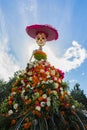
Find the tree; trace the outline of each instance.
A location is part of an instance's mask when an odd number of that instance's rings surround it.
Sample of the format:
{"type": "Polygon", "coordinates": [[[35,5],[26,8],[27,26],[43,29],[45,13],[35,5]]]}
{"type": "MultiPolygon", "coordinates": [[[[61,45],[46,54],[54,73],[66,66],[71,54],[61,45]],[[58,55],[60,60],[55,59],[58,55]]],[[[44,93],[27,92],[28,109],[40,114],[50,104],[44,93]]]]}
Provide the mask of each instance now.
{"type": "Polygon", "coordinates": [[[79,86],[81,85],[77,83],[76,83],[73,90],[71,92],[72,97],[80,103],[82,103],[84,106],[87,111],[87,99],[86,95],[85,95],[83,90],[81,90],[79,86]]]}

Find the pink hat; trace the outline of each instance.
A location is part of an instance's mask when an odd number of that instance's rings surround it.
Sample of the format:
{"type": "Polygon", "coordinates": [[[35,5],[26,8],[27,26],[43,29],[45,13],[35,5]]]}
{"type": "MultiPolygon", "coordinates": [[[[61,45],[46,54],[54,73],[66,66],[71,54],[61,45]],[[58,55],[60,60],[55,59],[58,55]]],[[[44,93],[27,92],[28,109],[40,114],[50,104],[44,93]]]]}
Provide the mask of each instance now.
{"type": "Polygon", "coordinates": [[[47,37],[47,41],[56,40],[58,39],[58,33],[56,29],[49,25],[39,25],[35,24],[35,25],[28,26],[26,27],[26,31],[28,35],[35,39],[37,34],[40,32],[45,33],[47,37]]]}

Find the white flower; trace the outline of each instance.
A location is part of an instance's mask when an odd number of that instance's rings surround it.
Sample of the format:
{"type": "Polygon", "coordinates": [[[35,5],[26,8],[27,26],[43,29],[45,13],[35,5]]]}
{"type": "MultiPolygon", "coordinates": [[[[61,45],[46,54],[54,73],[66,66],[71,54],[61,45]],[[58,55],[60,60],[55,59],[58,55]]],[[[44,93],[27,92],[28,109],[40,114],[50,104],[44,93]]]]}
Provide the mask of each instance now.
{"type": "Polygon", "coordinates": [[[42,83],[45,83],[45,81],[42,81],[42,83]]]}
{"type": "Polygon", "coordinates": [[[60,90],[63,91],[63,88],[61,86],[60,90]]]}
{"type": "Polygon", "coordinates": [[[53,80],[48,80],[49,83],[53,83],[53,80]]]}
{"type": "Polygon", "coordinates": [[[36,108],[35,109],[39,111],[41,110],[41,107],[40,106],[36,106],[36,108]]]}
{"type": "Polygon", "coordinates": [[[65,92],[61,91],[61,95],[63,95],[63,93],[65,92]]]}
{"type": "Polygon", "coordinates": [[[54,75],[55,75],[55,70],[51,70],[51,74],[54,75]]]}
{"type": "Polygon", "coordinates": [[[55,89],[58,88],[59,84],[58,83],[54,83],[54,87],[55,89]]]}
{"type": "Polygon", "coordinates": [[[43,59],[41,59],[41,62],[45,60],[43,59]]]}
{"type": "Polygon", "coordinates": [[[73,110],[75,107],[73,104],[72,106],[73,110]]]}
{"type": "Polygon", "coordinates": [[[47,78],[50,78],[50,75],[47,75],[47,78]]]}
{"type": "Polygon", "coordinates": [[[41,102],[40,104],[42,108],[43,107],[45,106],[45,102],[41,102]]]}
{"type": "Polygon", "coordinates": [[[17,76],[17,79],[19,79],[19,76],[17,76]]]}
{"type": "Polygon", "coordinates": [[[36,98],[38,98],[40,94],[38,93],[40,92],[36,92],[35,95],[36,98]]]}
{"type": "Polygon", "coordinates": [[[50,82],[46,81],[44,82],[47,84],[50,82]]]}
{"type": "Polygon", "coordinates": [[[54,77],[54,80],[57,81],[57,77],[54,77]]]}
{"type": "Polygon", "coordinates": [[[30,87],[29,83],[26,87],[26,88],[30,88],[30,87]]]}
{"type": "Polygon", "coordinates": [[[38,88],[40,84],[40,83],[38,81],[37,86],[38,88]]]}
{"type": "Polygon", "coordinates": [[[39,79],[42,80],[41,76],[39,79]]]}
{"type": "Polygon", "coordinates": [[[70,91],[68,91],[68,95],[70,95],[70,91]]]}
{"type": "Polygon", "coordinates": [[[39,71],[43,73],[44,71],[44,69],[42,69],[39,71]]]}
{"type": "Polygon", "coordinates": [[[17,108],[15,112],[18,112],[18,110],[17,108]]]}
{"type": "Polygon", "coordinates": [[[21,93],[21,97],[24,98],[25,89],[23,89],[21,93]]]}
{"type": "Polygon", "coordinates": [[[32,81],[32,77],[29,77],[29,80],[32,81]]]}
{"type": "Polygon", "coordinates": [[[48,66],[49,64],[50,63],[46,61],[45,64],[45,66],[48,66]]]}
{"type": "Polygon", "coordinates": [[[11,110],[9,110],[8,113],[9,116],[13,114],[13,111],[11,110]]]}
{"type": "Polygon", "coordinates": [[[28,98],[27,94],[25,97],[25,100],[29,99],[28,98]]]}
{"type": "Polygon", "coordinates": [[[11,95],[12,96],[16,95],[16,92],[12,92],[11,95]]]}
{"type": "Polygon", "coordinates": [[[25,84],[23,80],[21,80],[22,85],[25,86],[25,84]]]}
{"type": "Polygon", "coordinates": [[[14,109],[16,110],[18,108],[18,104],[16,102],[13,106],[14,109]]]}
{"type": "Polygon", "coordinates": [[[33,63],[31,63],[33,62],[29,63],[29,68],[32,68],[33,67],[33,63]]]}
{"type": "Polygon", "coordinates": [[[51,94],[57,95],[57,91],[53,90],[52,92],[51,90],[51,94]]]}
{"type": "Polygon", "coordinates": [[[38,65],[36,64],[33,66],[36,67],[38,65]]]}
{"type": "Polygon", "coordinates": [[[32,75],[32,71],[30,71],[29,70],[28,75],[32,75]]]}
{"type": "Polygon", "coordinates": [[[24,96],[21,92],[21,97],[24,98],[24,96]]]}
{"type": "Polygon", "coordinates": [[[49,101],[47,101],[47,106],[50,106],[51,104],[51,102],[49,101]]]}
{"type": "Polygon", "coordinates": [[[47,97],[47,101],[51,101],[51,98],[49,97],[47,97]]]}
{"type": "Polygon", "coordinates": [[[43,99],[46,99],[47,97],[46,93],[45,95],[44,93],[42,96],[43,99]]]}
{"type": "Polygon", "coordinates": [[[47,70],[46,74],[49,75],[49,72],[47,70]]]}
{"type": "Polygon", "coordinates": [[[25,93],[25,89],[23,89],[22,92],[23,95],[25,93]]]}

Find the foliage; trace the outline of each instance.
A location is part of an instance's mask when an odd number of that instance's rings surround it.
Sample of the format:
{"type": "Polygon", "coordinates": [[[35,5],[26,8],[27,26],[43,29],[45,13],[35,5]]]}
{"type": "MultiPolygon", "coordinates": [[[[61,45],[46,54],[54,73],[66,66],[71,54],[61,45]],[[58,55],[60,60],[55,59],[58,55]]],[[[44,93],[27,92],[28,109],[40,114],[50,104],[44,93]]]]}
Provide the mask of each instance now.
{"type": "Polygon", "coordinates": [[[19,71],[15,72],[13,77],[8,80],[10,81],[7,82],[1,79],[0,82],[0,102],[6,98],[9,94],[11,90],[12,84],[12,83],[16,81],[16,79],[18,76],[22,71],[19,71]]]}
{"type": "Polygon", "coordinates": [[[0,82],[0,92],[1,92],[6,88],[4,87],[6,83],[5,81],[1,79],[0,82]]]}
{"type": "Polygon", "coordinates": [[[87,111],[87,98],[85,94],[83,93],[85,92],[78,87],[81,86],[77,83],[76,83],[73,90],[71,92],[72,97],[80,103],[84,105],[84,106],[87,111]]]}

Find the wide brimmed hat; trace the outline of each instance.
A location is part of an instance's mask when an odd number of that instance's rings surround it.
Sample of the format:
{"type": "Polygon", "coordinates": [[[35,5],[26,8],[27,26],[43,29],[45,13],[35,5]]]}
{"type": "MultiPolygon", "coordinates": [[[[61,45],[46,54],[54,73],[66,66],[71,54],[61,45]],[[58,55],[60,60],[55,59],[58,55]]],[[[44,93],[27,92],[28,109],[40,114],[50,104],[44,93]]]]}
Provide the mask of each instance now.
{"type": "Polygon", "coordinates": [[[26,27],[26,31],[28,35],[35,39],[37,34],[41,32],[41,33],[45,33],[47,37],[47,41],[56,40],[58,39],[58,33],[56,29],[49,25],[40,25],[37,24],[29,26],[26,27]]]}

